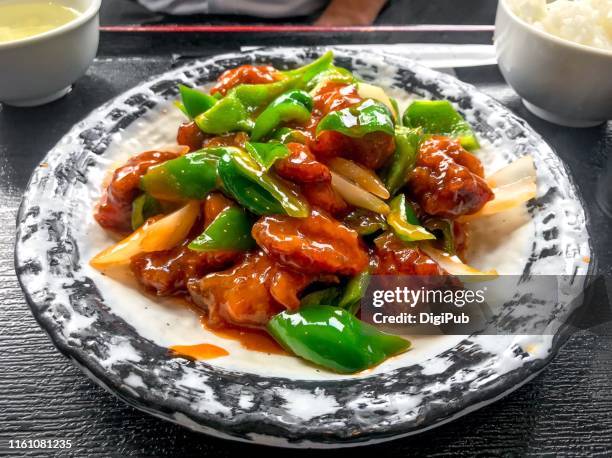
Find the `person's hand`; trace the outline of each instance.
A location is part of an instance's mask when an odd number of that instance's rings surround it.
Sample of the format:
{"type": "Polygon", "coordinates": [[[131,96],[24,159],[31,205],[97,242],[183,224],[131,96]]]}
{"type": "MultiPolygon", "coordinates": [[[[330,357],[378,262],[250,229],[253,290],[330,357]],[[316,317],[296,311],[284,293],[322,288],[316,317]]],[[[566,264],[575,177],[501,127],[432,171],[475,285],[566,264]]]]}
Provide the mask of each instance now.
{"type": "Polygon", "coordinates": [[[332,0],[328,6],[321,15],[312,25],[325,27],[338,26],[365,26],[370,25],[374,22],[383,6],[386,4],[387,0],[332,0]]]}

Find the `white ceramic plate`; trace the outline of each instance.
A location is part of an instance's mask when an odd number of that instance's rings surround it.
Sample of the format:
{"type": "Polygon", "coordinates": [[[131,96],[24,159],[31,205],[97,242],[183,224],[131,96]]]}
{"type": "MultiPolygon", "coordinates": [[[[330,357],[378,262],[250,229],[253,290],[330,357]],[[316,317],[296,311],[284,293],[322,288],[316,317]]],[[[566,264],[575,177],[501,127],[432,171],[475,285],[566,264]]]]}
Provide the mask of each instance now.
{"type": "MultiPolygon", "coordinates": [[[[100,384],[137,408],[202,432],[236,440],[297,447],[349,446],[382,441],[423,431],[494,401],[534,376],[549,362],[566,338],[558,328],[543,336],[432,336],[413,339],[414,349],[357,376],[341,376],[317,369],[296,358],[244,350],[239,342],[223,339],[203,329],[195,313],[185,307],[143,296],[134,285],[103,276],[88,265],[89,258],[112,241],[92,218],[104,176],[111,167],[131,155],[173,141],[181,116],[170,102],[176,98],[178,82],[202,86],[214,80],[223,70],[247,63],[269,63],[280,68],[296,67],[322,54],[320,49],[278,49],[224,55],[191,63],[146,82],[101,107],[77,125],[53,148],[33,175],[19,214],[16,253],[17,272],[32,311],[57,347],[100,384]],[[168,354],[168,345],[216,343],[229,351],[229,356],[207,361],[191,362],[168,354]]],[[[337,64],[348,68],[366,80],[374,81],[402,100],[418,97],[452,100],[474,128],[485,146],[478,154],[489,173],[525,154],[533,154],[538,174],[538,199],[530,204],[527,220],[513,213],[488,220],[469,261],[482,268],[495,267],[502,273],[520,275],[524,281],[542,274],[586,275],[591,255],[582,202],[561,161],[533,130],[501,105],[469,85],[399,57],[337,49],[337,64]]],[[[570,312],[568,308],[554,311],[561,316],[570,312]]]]}

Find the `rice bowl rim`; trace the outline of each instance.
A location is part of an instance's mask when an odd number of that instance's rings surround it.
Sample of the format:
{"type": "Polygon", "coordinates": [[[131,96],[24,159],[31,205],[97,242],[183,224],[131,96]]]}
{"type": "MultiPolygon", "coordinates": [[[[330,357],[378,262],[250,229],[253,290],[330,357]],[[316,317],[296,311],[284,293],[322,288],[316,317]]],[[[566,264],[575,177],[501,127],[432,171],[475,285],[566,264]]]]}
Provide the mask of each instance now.
{"type": "Polygon", "coordinates": [[[561,45],[564,45],[575,48],[576,50],[589,52],[593,54],[600,55],[605,57],[612,58],[612,49],[607,49],[586,45],[560,37],[549,32],[536,27],[519,16],[508,6],[508,0],[501,0],[500,5],[512,19],[530,31],[543,38],[551,40],[561,45]]]}

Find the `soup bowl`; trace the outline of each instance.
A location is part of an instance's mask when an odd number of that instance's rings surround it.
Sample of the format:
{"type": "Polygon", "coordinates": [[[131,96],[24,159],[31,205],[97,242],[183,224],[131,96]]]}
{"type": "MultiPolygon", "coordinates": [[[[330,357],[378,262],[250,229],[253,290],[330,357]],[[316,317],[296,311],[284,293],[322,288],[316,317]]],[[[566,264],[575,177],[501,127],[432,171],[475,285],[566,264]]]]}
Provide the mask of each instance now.
{"type": "MultiPolygon", "coordinates": [[[[75,19],[59,27],[37,35],[0,44],[0,102],[15,106],[33,106],[45,104],[61,97],[69,92],[73,83],[84,74],[96,55],[99,41],[99,11],[102,0],[60,0],[61,4],[75,9],[79,14],[75,19]]],[[[5,1],[0,0],[0,5],[5,1]]]]}

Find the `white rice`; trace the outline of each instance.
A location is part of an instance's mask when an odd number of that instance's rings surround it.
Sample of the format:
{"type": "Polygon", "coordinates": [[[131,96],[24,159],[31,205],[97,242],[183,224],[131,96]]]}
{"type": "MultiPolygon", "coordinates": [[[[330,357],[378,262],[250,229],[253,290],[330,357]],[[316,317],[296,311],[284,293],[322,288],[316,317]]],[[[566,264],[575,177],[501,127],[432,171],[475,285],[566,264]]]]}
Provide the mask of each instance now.
{"type": "Polygon", "coordinates": [[[511,10],[522,19],[540,29],[561,38],[588,46],[612,50],[612,0],[556,0],[552,1],[542,0],[506,0],[511,10]]]}

